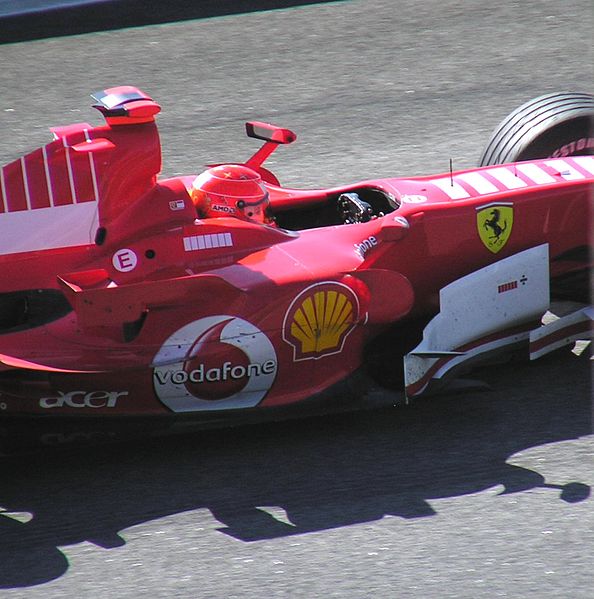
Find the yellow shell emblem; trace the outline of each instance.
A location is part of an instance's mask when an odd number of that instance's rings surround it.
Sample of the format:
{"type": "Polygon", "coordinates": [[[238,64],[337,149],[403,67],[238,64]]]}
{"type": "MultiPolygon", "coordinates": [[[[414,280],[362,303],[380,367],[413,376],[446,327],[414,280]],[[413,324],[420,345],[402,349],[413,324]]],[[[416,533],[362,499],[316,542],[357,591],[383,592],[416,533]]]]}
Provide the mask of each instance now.
{"type": "Polygon", "coordinates": [[[305,290],[294,300],[286,314],[283,330],[284,339],[295,348],[294,360],[315,359],[342,351],[345,339],[355,326],[358,318],[359,308],[357,297],[348,287],[337,283],[322,283],[311,287],[305,290]]]}
{"type": "Polygon", "coordinates": [[[499,252],[506,244],[511,234],[513,222],[513,205],[492,204],[487,206],[477,209],[477,225],[479,236],[484,245],[493,253],[499,252]]]}

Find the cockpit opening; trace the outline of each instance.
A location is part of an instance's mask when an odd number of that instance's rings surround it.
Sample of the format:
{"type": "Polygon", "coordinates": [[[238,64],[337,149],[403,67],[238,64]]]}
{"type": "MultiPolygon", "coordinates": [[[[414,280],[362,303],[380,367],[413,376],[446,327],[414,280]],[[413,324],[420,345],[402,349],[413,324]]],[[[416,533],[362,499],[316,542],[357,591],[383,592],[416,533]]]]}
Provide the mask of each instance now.
{"type": "Polygon", "coordinates": [[[302,207],[293,207],[280,211],[275,211],[275,221],[279,227],[291,230],[299,230],[363,222],[385,215],[397,209],[399,205],[396,199],[385,191],[372,187],[362,187],[349,190],[343,193],[338,193],[329,196],[322,202],[302,207]]]}

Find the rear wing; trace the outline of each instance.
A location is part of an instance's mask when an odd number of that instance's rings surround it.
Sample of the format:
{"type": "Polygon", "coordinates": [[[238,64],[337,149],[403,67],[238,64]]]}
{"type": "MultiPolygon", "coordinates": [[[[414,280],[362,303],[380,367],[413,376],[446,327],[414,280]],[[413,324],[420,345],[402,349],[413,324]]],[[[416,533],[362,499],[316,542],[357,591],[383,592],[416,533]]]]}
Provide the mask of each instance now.
{"type": "Polygon", "coordinates": [[[160,110],[160,106],[144,93],[130,86],[121,86],[94,93],[93,98],[98,102],[94,105],[103,115],[107,124],[97,127],[84,123],[52,128],[53,141],[0,168],[0,256],[17,253],[89,244],[93,242],[97,229],[108,224],[126,207],[152,188],[161,169],[161,151],[159,137],[154,117],[160,110]]]}

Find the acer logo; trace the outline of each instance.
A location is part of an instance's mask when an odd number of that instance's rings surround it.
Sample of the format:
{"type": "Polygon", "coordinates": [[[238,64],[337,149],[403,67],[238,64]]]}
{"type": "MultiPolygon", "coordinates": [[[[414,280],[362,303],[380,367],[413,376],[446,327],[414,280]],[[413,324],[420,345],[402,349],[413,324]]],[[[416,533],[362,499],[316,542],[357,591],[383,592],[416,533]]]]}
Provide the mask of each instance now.
{"type": "Polygon", "coordinates": [[[41,398],[39,403],[40,407],[45,409],[66,407],[77,408],[115,408],[118,398],[129,395],[127,391],[77,391],[63,392],[59,391],[59,396],[41,398]]]}

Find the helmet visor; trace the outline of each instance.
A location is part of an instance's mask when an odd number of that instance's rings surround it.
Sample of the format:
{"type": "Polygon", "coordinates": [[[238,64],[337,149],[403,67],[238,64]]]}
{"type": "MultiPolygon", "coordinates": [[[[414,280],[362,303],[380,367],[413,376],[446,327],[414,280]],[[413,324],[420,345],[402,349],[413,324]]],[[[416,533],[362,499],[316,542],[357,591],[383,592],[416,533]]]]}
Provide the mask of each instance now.
{"type": "Polygon", "coordinates": [[[254,201],[241,200],[237,202],[237,208],[242,212],[246,219],[254,222],[263,223],[267,222],[270,218],[269,201],[269,195],[267,191],[261,198],[254,201]]]}

